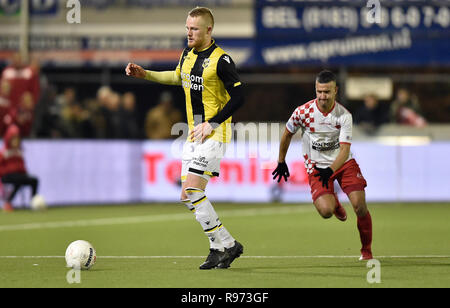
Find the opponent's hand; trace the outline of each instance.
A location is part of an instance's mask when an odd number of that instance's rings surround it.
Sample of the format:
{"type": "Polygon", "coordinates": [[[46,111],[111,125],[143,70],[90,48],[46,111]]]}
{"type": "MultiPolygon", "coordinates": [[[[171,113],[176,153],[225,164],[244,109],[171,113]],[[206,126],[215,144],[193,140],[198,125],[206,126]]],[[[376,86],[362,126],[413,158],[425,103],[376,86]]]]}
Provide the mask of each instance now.
{"type": "Polygon", "coordinates": [[[204,122],[200,124],[194,127],[194,128],[190,133],[190,138],[195,141],[200,141],[201,143],[213,132],[213,128],[211,124],[208,122],[204,122]]]}
{"type": "Polygon", "coordinates": [[[140,66],[136,64],[132,63],[128,63],[127,67],[125,69],[126,75],[138,78],[145,78],[146,74],[146,71],[140,66]]]}
{"type": "Polygon", "coordinates": [[[313,167],[319,172],[313,176],[318,177],[320,178],[318,179],[322,182],[322,186],[327,188],[328,190],[329,186],[328,185],[330,177],[331,177],[334,172],[330,167],[323,169],[325,168],[319,168],[315,166],[313,167]]]}
{"type": "Polygon", "coordinates": [[[283,176],[285,178],[283,179],[287,182],[289,176],[290,176],[287,164],[284,162],[279,162],[276,168],[272,173],[273,176],[274,174],[273,180],[275,180],[278,176],[277,182],[279,183],[281,180],[283,176]]]}

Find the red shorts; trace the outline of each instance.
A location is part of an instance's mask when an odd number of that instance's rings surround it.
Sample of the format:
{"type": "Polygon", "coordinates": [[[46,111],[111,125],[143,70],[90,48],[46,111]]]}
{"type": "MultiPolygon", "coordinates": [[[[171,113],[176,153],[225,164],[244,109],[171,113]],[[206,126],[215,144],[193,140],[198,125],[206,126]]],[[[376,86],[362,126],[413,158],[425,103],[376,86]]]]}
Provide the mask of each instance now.
{"type": "Polygon", "coordinates": [[[358,165],[354,159],[352,159],[347,162],[331,176],[328,185],[328,189],[322,185],[322,183],[319,179],[319,177],[313,176],[319,172],[316,170],[311,174],[309,174],[309,184],[311,188],[311,192],[313,201],[316,201],[316,199],[325,194],[334,194],[334,187],[333,183],[336,179],[342,189],[347,195],[354,191],[363,191],[367,184],[366,180],[364,178],[358,165]]]}

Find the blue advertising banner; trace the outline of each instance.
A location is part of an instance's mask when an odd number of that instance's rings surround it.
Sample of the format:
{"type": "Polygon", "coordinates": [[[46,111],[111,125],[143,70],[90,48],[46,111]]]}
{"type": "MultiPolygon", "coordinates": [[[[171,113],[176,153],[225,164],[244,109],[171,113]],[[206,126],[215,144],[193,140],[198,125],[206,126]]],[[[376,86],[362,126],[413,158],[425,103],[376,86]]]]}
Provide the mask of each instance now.
{"type": "Polygon", "coordinates": [[[391,1],[389,6],[385,5],[385,1],[381,1],[379,6],[366,4],[376,3],[376,1],[356,2],[336,1],[265,1],[257,1],[256,12],[256,27],[258,36],[284,37],[295,36],[304,36],[325,37],[355,33],[366,34],[389,31],[395,31],[406,27],[415,32],[429,33],[431,31],[443,32],[448,31],[450,24],[450,1],[431,1],[427,2],[407,1],[391,1]]]}
{"type": "Polygon", "coordinates": [[[450,65],[450,0],[434,1],[414,1],[410,0],[386,1],[371,0],[367,1],[341,1],[260,0],[255,7],[256,39],[255,61],[267,65],[284,65],[299,64],[316,65],[320,64],[345,65],[450,65]]]}
{"type": "Polygon", "coordinates": [[[410,66],[450,65],[450,40],[441,38],[431,39],[416,37],[407,27],[395,32],[366,35],[354,35],[340,38],[320,39],[315,40],[305,39],[293,39],[280,41],[266,40],[259,40],[256,48],[255,61],[264,65],[290,65],[294,64],[319,65],[323,64],[334,65],[363,66],[387,65],[410,66]]]}

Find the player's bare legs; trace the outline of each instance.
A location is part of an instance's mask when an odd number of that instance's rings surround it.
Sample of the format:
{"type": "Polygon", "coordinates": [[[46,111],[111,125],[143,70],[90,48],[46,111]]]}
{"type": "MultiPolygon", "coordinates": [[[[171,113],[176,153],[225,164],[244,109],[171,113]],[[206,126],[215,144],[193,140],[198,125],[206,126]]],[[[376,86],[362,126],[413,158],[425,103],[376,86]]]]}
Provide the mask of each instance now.
{"type": "Polygon", "coordinates": [[[367,205],[365,199],[365,192],[363,191],[352,191],[348,196],[351,203],[355,212],[355,213],[358,217],[362,217],[366,215],[368,211],[367,205]]]}
{"type": "Polygon", "coordinates": [[[331,217],[332,216],[336,206],[335,198],[334,195],[330,194],[324,194],[315,200],[314,204],[317,210],[322,217],[326,219],[331,217]]]}
{"type": "Polygon", "coordinates": [[[370,213],[368,210],[365,198],[365,191],[354,191],[348,194],[349,199],[357,216],[357,225],[360,235],[362,245],[361,252],[361,256],[360,260],[367,260],[372,259],[372,253],[371,249],[372,239],[372,221],[370,213]]]}
{"type": "Polygon", "coordinates": [[[345,210],[340,203],[336,195],[337,194],[325,194],[316,199],[314,203],[317,210],[322,217],[326,219],[331,217],[334,214],[339,220],[344,221],[348,218],[347,217],[345,210]]]}

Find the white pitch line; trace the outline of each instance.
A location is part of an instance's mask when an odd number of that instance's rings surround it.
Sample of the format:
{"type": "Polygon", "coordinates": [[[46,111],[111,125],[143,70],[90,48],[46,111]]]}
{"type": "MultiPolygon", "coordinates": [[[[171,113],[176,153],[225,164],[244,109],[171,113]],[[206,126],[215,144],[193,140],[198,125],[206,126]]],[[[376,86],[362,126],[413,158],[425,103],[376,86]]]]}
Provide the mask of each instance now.
{"type": "MultiPolygon", "coordinates": [[[[305,259],[310,258],[314,259],[327,258],[359,258],[359,255],[349,256],[351,255],[343,256],[324,255],[300,256],[242,256],[239,258],[252,259],[305,259]]],[[[97,256],[97,259],[183,259],[200,258],[204,258],[204,256],[97,256]]],[[[398,256],[392,255],[394,256],[375,256],[375,259],[416,258],[450,258],[450,255],[426,255],[398,256]]],[[[64,258],[64,256],[0,256],[0,259],[40,259],[64,258]]]]}
{"type": "MultiPolygon", "coordinates": [[[[140,216],[118,217],[110,218],[88,219],[83,220],[61,221],[34,223],[18,224],[6,225],[0,226],[0,231],[11,231],[26,230],[43,229],[56,228],[73,227],[96,226],[110,225],[129,224],[168,221],[189,220],[194,219],[193,213],[181,213],[179,214],[167,214],[140,216]]],[[[300,206],[295,207],[289,206],[278,206],[280,207],[263,208],[259,209],[225,210],[220,213],[220,217],[236,217],[253,216],[274,215],[310,212],[316,210],[312,207],[300,206]]]]}

